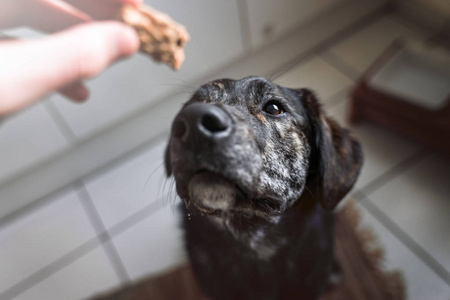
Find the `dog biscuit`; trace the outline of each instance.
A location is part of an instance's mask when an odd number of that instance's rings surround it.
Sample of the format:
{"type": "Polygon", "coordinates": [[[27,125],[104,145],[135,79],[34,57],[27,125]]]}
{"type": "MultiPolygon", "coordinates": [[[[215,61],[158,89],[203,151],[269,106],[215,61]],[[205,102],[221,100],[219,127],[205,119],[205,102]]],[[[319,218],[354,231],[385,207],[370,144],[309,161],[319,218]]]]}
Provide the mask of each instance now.
{"type": "Polygon", "coordinates": [[[183,47],[189,39],[189,35],[185,27],[172,20],[169,16],[144,5],[137,7],[130,5],[124,5],[120,11],[119,16],[119,20],[133,27],[136,31],[139,37],[140,43],[140,51],[149,55],[157,62],[162,62],[168,64],[171,68],[175,70],[179,69],[185,58],[183,47]]]}

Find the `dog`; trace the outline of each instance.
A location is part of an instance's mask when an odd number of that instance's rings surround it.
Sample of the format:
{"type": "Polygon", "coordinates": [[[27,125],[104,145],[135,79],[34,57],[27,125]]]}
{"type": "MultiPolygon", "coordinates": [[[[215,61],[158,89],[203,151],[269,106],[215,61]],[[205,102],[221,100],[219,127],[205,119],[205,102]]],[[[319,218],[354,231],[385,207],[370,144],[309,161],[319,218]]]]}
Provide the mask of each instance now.
{"type": "Polygon", "coordinates": [[[183,107],[173,121],[169,142],[165,154],[166,175],[174,177],[178,195],[185,202],[183,223],[187,250],[194,274],[202,290],[212,299],[317,299],[326,289],[335,264],[333,252],[334,222],[332,211],[353,186],[359,174],[363,159],[361,146],[347,131],[325,115],[313,92],[307,89],[292,89],[280,86],[262,77],[248,77],[240,80],[222,79],[213,81],[200,87],[183,107]]]}

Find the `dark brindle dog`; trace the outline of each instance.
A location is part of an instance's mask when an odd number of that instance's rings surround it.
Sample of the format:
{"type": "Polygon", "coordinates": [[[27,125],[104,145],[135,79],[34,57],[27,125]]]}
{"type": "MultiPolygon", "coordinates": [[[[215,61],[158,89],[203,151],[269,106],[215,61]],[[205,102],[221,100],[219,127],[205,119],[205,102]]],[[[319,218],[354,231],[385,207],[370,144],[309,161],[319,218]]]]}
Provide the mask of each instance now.
{"type": "Polygon", "coordinates": [[[333,216],[330,212],[352,187],[358,175],[362,162],[362,154],[359,143],[336,123],[325,116],[312,92],[306,89],[295,90],[279,86],[263,78],[251,77],[236,81],[228,79],[217,80],[200,87],[179,113],[174,121],[166,156],[167,174],[174,174],[178,195],[186,202],[184,224],[187,248],[196,278],[204,292],[214,299],[317,299],[326,288],[333,264],[333,216]]]}

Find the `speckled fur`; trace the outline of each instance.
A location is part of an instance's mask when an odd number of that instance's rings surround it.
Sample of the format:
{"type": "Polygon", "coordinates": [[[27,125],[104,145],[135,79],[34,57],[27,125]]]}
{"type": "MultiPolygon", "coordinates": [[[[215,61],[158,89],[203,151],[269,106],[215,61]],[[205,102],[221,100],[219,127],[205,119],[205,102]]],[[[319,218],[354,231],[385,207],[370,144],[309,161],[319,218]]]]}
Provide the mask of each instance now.
{"type": "Polygon", "coordinates": [[[285,88],[259,77],[249,77],[238,81],[227,79],[217,80],[200,87],[184,107],[194,103],[203,103],[219,107],[232,119],[233,130],[229,137],[216,141],[189,141],[193,143],[202,143],[200,150],[192,151],[174,137],[170,139],[166,154],[166,167],[169,175],[174,174],[178,194],[186,203],[190,202],[188,187],[191,178],[201,170],[218,174],[233,184],[238,192],[231,208],[210,210],[197,207],[183,208],[191,215],[184,220],[187,248],[197,279],[206,293],[214,299],[291,299],[301,294],[304,299],[316,299],[325,288],[333,260],[333,216],[329,212],[350,189],[357,178],[362,161],[362,155],[358,143],[343,129],[324,115],[312,93],[307,89],[296,90],[285,88]],[[276,101],[283,106],[285,114],[273,115],[264,112],[263,108],[269,101],[276,101]]]}

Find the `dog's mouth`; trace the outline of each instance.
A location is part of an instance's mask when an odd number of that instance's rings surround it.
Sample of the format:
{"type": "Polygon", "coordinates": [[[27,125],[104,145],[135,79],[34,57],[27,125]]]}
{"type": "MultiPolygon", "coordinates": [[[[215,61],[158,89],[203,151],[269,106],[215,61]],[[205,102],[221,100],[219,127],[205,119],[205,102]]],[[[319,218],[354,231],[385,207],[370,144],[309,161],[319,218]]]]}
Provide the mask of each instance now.
{"type": "Polygon", "coordinates": [[[242,198],[244,196],[242,191],[235,183],[221,175],[210,171],[202,170],[195,173],[189,181],[187,186],[189,198],[185,200],[188,206],[193,206],[201,212],[207,214],[222,215],[233,210],[236,206],[238,198],[242,198]]]}
{"type": "Polygon", "coordinates": [[[242,187],[236,182],[220,174],[206,170],[202,170],[195,173],[188,182],[187,187],[188,197],[184,200],[187,207],[191,212],[198,212],[204,215],[208,215],[220,217],[224,219],[232,218],[238,216],[250,218],[257,217],[267,219],[279,215],[284,209],[283,202],[269,197],[261,198],[251,198],[251,192],[242,187]]]}

